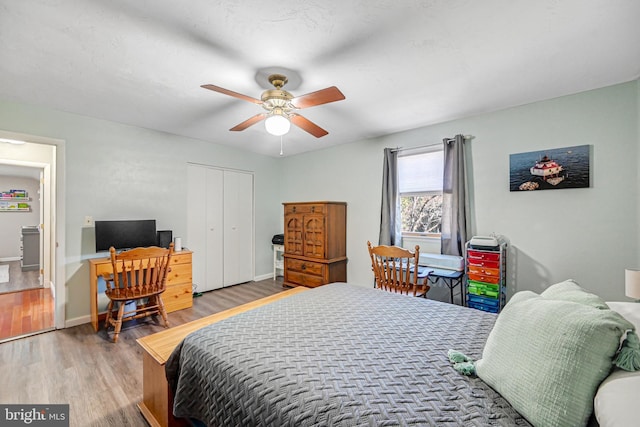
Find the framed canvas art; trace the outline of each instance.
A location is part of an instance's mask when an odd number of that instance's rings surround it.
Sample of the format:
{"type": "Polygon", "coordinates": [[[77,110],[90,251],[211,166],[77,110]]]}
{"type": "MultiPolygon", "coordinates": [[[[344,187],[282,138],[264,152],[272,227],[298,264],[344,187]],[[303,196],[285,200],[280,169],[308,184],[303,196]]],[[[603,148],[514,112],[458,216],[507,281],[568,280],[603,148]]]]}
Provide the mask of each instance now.
{"type": "Polygon", "coordinates": [[[590,187],[590,146],[586,145],[550,149],[513,154],[510,155],[510,191],[523,191],[590,187]]]}

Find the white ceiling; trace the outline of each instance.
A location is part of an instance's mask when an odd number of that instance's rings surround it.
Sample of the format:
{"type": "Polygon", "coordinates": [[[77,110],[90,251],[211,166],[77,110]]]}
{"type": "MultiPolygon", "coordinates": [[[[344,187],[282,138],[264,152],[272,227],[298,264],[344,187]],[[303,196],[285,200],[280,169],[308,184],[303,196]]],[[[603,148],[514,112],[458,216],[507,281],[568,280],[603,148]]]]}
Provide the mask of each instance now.
{"type": "Polygon", "coordinates": [[[0,98],[18,101],[195,138],[275,156],[279,153],[280,138],[267,134],[261,122],[240,133],[227,130],[263,110],[257,105],[200,88],[201,84],[212,84],[258,98],[265,87],[258,85],[268,71],[284,68],[295,72],[300,84],[284,87],[297,96],[335,85],[345,94],[346,100],[299,111],[303,115],[330,132],[319,140],[295,127],[284,139],[286,156],[299,153],[637,79],[640,75],[640,1],[634,0],[269,0],[119,0],[97,1],[75,0],[0,0],[0,98]]]}

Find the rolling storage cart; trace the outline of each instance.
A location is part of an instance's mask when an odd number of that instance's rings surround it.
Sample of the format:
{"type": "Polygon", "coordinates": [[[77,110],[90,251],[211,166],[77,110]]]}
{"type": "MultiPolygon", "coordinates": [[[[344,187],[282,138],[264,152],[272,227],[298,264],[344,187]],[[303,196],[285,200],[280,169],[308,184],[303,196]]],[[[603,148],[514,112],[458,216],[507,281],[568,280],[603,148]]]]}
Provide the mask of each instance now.
{"type": "Polygon", "coordinates": [[[466,251],[467,303],[468,307],[494,313],[499,313],[506,303],[506,257],[507,243],[497,238],[474,237],[465,245],[466,251]]]}

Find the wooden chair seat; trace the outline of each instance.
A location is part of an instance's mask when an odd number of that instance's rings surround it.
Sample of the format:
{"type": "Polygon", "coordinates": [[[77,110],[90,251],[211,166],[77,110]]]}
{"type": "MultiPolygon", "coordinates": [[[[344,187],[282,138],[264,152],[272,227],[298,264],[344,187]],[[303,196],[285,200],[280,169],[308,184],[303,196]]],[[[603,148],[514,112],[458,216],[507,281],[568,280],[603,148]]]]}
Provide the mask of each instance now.
{"type": "Polygon", "coordinates": [[[430,288],[428,281],[428,275],[430,270],[419,267],[418,263],[419,259],[419,246],[415,245],[415,251],[411,251],[400,247],[383,245],[373,247],[369,240],[367,243],[375,279],[375,287],[384,290],[392,292],[416,296],[425,296],[430,288]]]}
{"type": "Polygon", "coordinates": [[[117,254],[114,247],[109,248],[112,266],[112,273],[103,275],[106,285],[105,293],[109,299],[105,328],[114,327],[113,341],[117,342],[123,322],[158,314],[162,317],[165,327],[169,326],[166,312],[161,295],[165,290],[168,273],[170,269],[170,261],[173,254],[173,242],[168,249],[157,247],[137,248],[117,254]],[[126,311],[127,305],[132,301],[136,303],[135,309],[126,311]],[[146,299],[146,303],[139,303],[141,299],[146,299]]]}

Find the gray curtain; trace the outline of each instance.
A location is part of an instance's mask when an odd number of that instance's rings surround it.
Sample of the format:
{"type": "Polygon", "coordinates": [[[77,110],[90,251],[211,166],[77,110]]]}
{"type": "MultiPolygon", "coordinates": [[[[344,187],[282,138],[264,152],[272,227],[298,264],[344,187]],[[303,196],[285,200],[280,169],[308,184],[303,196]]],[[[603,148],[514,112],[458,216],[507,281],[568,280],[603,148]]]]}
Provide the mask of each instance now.
{"type": "Polygon", "coordinates": [[[468,238],[469,211],[468,207],[465,156],[465,139],[463,135],[457,135],[452,139],[443,139],[444,147],[443,205],[442,209],[441,254],[463,256],[465,244],[468,238]]]}
{"type": "Polygon", "coordinates": [[[379,240],[379,245],[393,245],[400,246],[401,236],[401,229],[399,207],[397,202],[398,196],[397,150],[389,148],[385,148],[384,153],[382,190],[381,217],[379,240]]]}

